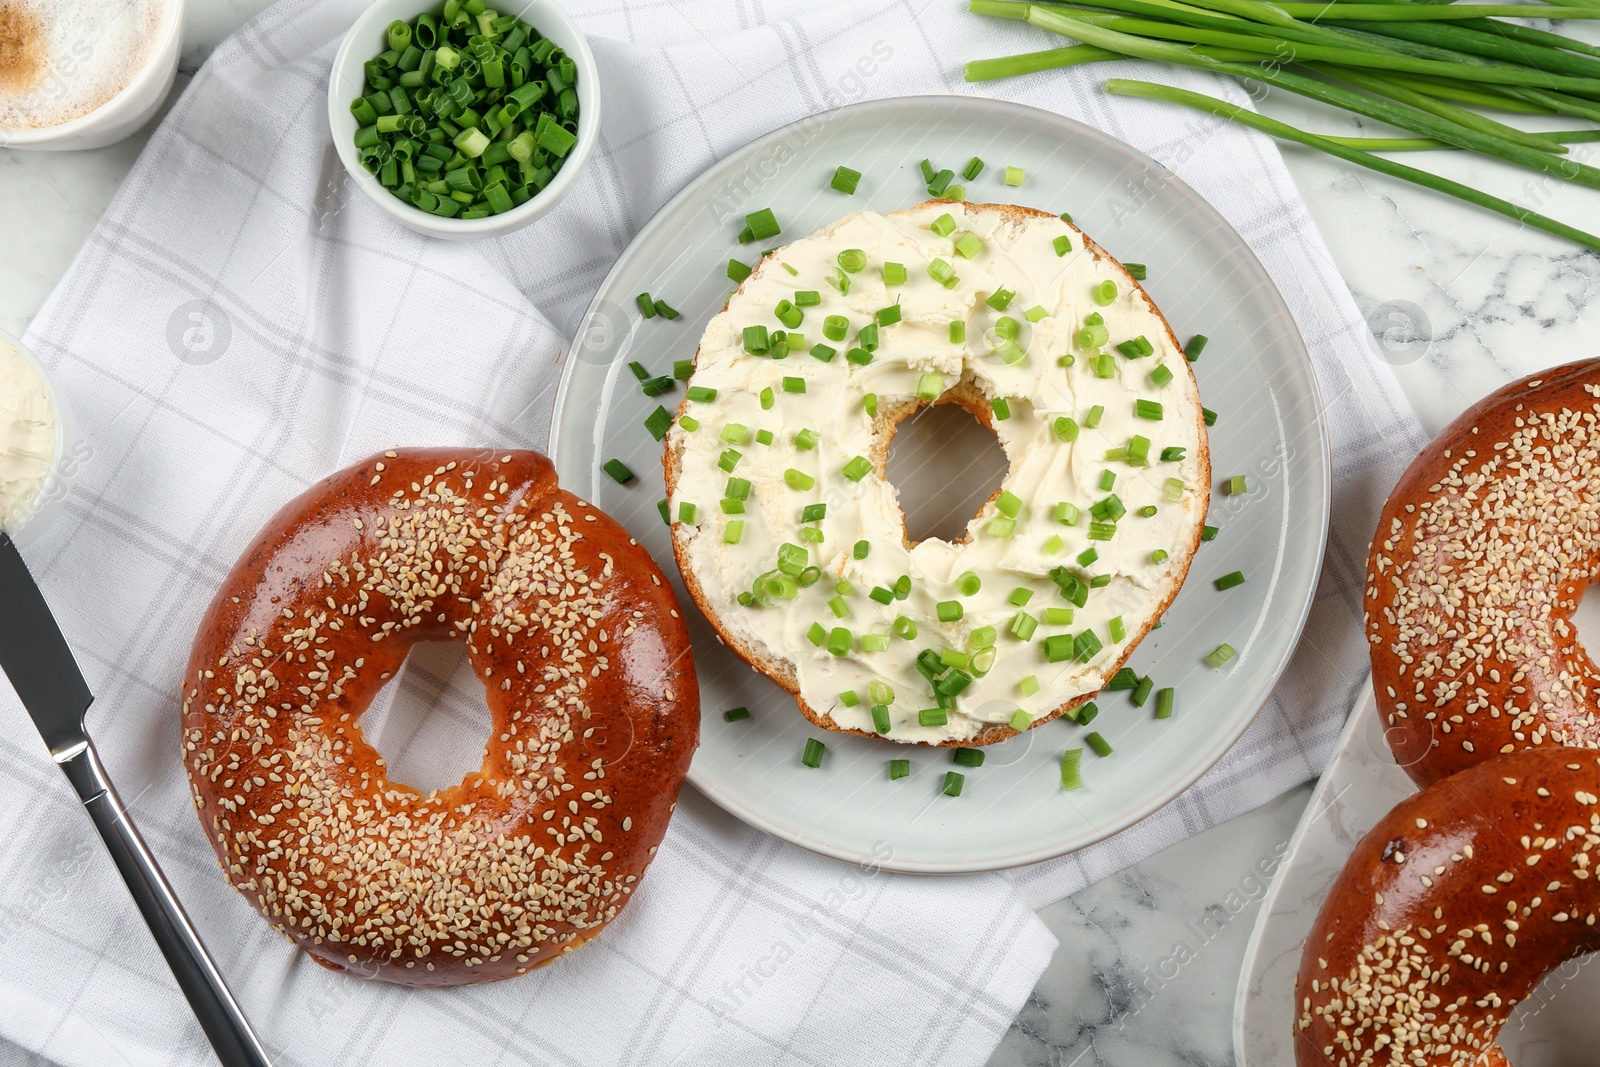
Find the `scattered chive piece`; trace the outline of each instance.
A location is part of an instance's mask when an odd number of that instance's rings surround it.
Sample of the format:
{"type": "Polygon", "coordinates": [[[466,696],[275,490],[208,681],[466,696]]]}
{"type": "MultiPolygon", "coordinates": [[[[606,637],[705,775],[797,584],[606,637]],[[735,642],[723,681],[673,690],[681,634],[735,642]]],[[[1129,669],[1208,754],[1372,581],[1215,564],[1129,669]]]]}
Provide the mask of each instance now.
{"type": "Polygon", "coordinates": [[[1085,736],[1085,742],[1101,757],[1109,757],[1112,753],[1114,748],[1097,732],[1092,732],[1085,736]]]}
{"type": "Polygon", "coordinates": [[[961,173],[964,180],[969,181],[975,180],[983,170],[985,166],[984,162],[981,158],[974,156],[969,161],[963,169],[961,173]]]}
{"type": "Polygon", "coordinates": [[[978,767],[983,765],[985,758],[985,753],[980,749],[956,748],[953,754],[953,762],[959,765],[969,767],[978,767]]]}
{"type": "Polygon", "coordinates": [[[757,241],[776,236],[782,231],[770,207],[755,212],[746,215],[746,232],[750,235],[748,239],[752,241],[757,241]]]}
{"type": "Polygon", "coordinates": [[[1139,680],[1137,673],[1130,668],[1122,667],[1105,687],[1106,691],[1118,691],[1131,690],[1137,687],[1139,680]]]}
{"type": "Polygon", "coordinates": [[[657,314],[654,302],[647,291],[636,295],[636,305],[645,319],[653,318],[657,314]]]}
{"type": "Polygon", "coordinates": [[[1236,475],[1227,479],[1223,486],[1223,490],[1226,495],[1235,496],[1244,495],[1248,489],[1246,475],[1236,475]]]}
{"type": "Polygon", "coordinates": [[[1217,414],[1210,409],[1202,407],[1203,422],[1209,427],[1214,426],[1217,420],[1217,414]]]}
{"type": "Polygon", "coordinates": [[[1014,616],[1010,629],[1011,634],[1019,640],[1029,641],[1036,631],[1038,623],[1037,618],[1025,611],[1020,611],[1014,616]]]}
{"type": "Polygon", "coordinates": [[[841,165],[836,168],[830,183],[830,188],[848,195],[852,195],[856,192],[861,175],[860,171],[841,165]]]}
{"type": "Polygon", "coordinates": [[[648,397],[658,396],[675,389],[675,379],[665,376],[660,376],[643,381],[640,387],[643,394],[648,397]]]}
{"type": "Polygon", "coordinates": [[[801,760],[802,764],[811,768],[820,768],[826,746],[819,740],[815,738],[808,738],[805,745],[801,760]]]}
{"type": "Polygon", "coordinates": [[[954,172],[949,169],[940,169],[927,184],[927,190],[930,196],[937,198],[944,197],[955,177],[954,172]]]}
{"type": "Polygon", "coordinates": [[[672,423],[672,415],[664,406],[658,406],[646,419],[644,423],[645,427],[651,434],[654,439],[659,442],[663,440],[672,423]]]}
{"type": "Polygon", "coordinates": [[[1184,350],[1186,358],[1189,362],[1197,361],[1208,342],[1208,336],[1201,334],[1195,334],[1189,341],[1184,350]]]}
{"type": "Polygon", "coordinates": [[[1104,407],[1101,405],[1094,405],[1089,410],[1084,419],[1084,426],[1088,428],[1095,428],[1099,425],[1104,413],[1104,407]]]}
{"type": "Polygon", "coordinates": [[[951,771],[946,773],[942,790],[943,794],[952,797],[959,797],[962,793],[964,782],[964,775],[958,772],[951,771]]]}
{"type": "Polygon", "coordinates": [[[1140,678],[1131,695],[1132,704],[1141,708],[1147,701],[1154,688],[1154,682],[1148,675],[1140,678]]]}
{"type": "Polygon", "coordinates": [[[675,360],[673,366],[673,376],[676,380],[685,381],[689,380],[693,375],[695,368],[695,362],[691,359],[675,360]]]}
{"type": "Polygon", "coordinates": [[[1222,643],[1215,650],[1206,657],[1206,661],[1214,668],[1219,668],[1235,656],[1236,652],[1230,644],[1222,643]]]}
{"type": "Polygon", "coordinates": [[[1116,299],[1118,291],[1114,282],[1108,279],[1097,284],[1092,291],[1092,296],[1095,303],[1100,306],[1108,306],[1116,299]]]}
{"type": "Polygon", "coordinates": [[[1004,177],[1004,183],[1008,186],[1020,186],[1024,183],[1025,177],[1024,168],[1009,166],[1005,166],[1004,177]]]}
{"type": "MultiPolygon", "coordinates": [[[[846,463],[842,468],[843,475],[852,481],[859,482],[872,470],[872,464],[864,456],[856,456],[846,463]]],[[[808,484],[805,488],[811,488],[808,484]]]]}
{"type": "Polygon", "coordinates": [[[925,158],[920,162],[920,168],[924,184],[931,182],[934,176],[934,167],[929,159],[925,158]]]}
{"type": "Polygon", "coordinates": [[[668,500],[663,499],[658,502],[657,508],[662,519],[663,523],[670,526],[671,522],[670,513],[670,505],[668,500]]]}
{"type": "Polygon", "coordinates": [[[890,780],[899,780],[897,779],[908,777],[910,773],[910,761],[907,759],[893,759],[889,761],[889,776],[890,780]]]}
{"type": "Polygon", "coordinates": [[[634,479],[634,473],[620,460],[613,458],[603,464],[604,471],[615,481],[620,485],[625,484],[634,479]]]}
{"type": "Polygon", "coordinates": [[[1063,257],[1073,249],[1071,238],[1065,234],[1055,237],[1052,243],[1055,251],[1058,257],[1063,257]]]}
{"type": "Polygon", "coordinates": [[[959,601],[941,601],[936,604],[936,614],[939,622],[952,622],[962,620],[965,611],[959,601]]]}
{"type": "Polygon", "coordinates": [[[947,724],[948,718],[946,710],[941,706],[917,711],[919,725],[926,727],[942,726],[947,724]]]}
{"type": "Polygon", "coordinates": [[[1090,701],[1082,705],[1074,711],[1067,713],[1081,725],[1087,725],[1091,723],[1098,717],[1099,709],[1096,702],[1090,701]]]}
{"type": "Polygon", "coordinates": [[[750,717],[750,713],[747,707],[737,707],[725,711],[724,716],[725,720],[729,722],[733,722],[745,720],[750,717]]]}
{"type": "Polygon", "coordinates": [[[1130,276],[1137,281],[1142,281],[1147,279],[1147,269],[1146,264],[1130,262],[1124,262],[1123,266],[1130,276]]]}
{"type": "Polygon", "coordinates": [[[649,370],[641,363],[637,361],[633,361],[629,363],[630,370],[638,381],[643,382],[650,379],[652,376],[649,370]]]}
{"type": "Polygon", "coordinates": [[[1217,590],[1222,591],[1233,588],[1244,583],[1246,579],[1241,571],[1236,570],[1215,580],[1214,584],[1217,590]]]}
{"type": "Polygon", "coordinates": [[[1082,788],[1083,784],[1081,779],[1080,768],[1082,748],[1075,748],[1064,751],[1061,761],[1060,778],[1063,790],[1070,791],[1082,788]]]}
{"type": "Polygon", "coordinates": [[[680,313],[662,300],[656,299],[654,302],[654,309],[656,314],[668,320],[675,320],[680,317],[680,313]]]}
{"type": "Polygon", "coordinates": [[[1206,525],[1202,529],[1200,538],[1202,542],[1208,542],[1215,539],[1219,531],[1219,527],[1206,525]]]}
{"type": "Polygon", "coordinates": [[[753,273],[752,268],[737,259],[730,259],[727,264],[726,273],[728,278],[736,283],[741,283],[753,273]]]}
{"type": "Polygon", "coordinates": [[[1168,687],[1160,690],[1157,694],[1157,705],[1155,715],[1156,719],[1167,719],[1171,717],[1174,709],[1175,695],[1175,688],[1168,687]]]}

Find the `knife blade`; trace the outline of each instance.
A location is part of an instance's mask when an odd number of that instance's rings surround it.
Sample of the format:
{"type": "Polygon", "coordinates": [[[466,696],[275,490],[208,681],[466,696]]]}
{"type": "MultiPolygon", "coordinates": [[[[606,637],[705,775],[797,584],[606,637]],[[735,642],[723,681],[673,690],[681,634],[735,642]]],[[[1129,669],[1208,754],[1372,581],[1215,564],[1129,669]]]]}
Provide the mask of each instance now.
{"type": "Polygon", "coordinates": [[[57,760],[87,744],[83,716],[94,699],[60,628],[10,537],[0,532],[0,664],[52,754],[57,760]]]}
{"type": "Polygon", "coordinates": [[[85,728],[84,715],[94,698],[50,609],[10,537],[0,531],[0,669],[7,675],[55,760],[75,789],[223,1067],[270,1067],[269,1059],[116,791],[85,728]]]}

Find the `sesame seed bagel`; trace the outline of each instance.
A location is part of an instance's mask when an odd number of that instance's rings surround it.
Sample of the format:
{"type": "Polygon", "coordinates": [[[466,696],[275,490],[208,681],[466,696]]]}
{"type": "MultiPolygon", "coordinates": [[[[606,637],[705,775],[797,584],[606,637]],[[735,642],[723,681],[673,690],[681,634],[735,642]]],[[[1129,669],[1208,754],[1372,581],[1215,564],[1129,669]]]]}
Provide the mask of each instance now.
{"type": "Polygon", "coordinates": [[[583,945],[619,913],[657,850],[698,740],[698,688],[686,630],[669,587],[648,555],[611,518],[558,487],[552,464],[538,453],[434,449],[385,453],[331,476],[279,511],[230,573],[198,631],[183,693],[183,754],[199,816],[227,878],[271,923],[321,964],[413,987],[459,985],[505,978],[545,964],[583,945]],[[364,739],[358,719],[418,641],[465,640],[471,667],[485,685],[493,725],[483,764],[456,786],[424,794],[387,778],[383,759],[364,739]]]}
{"type": "Polygon", "coordinates": [[[1495,758],[1433,784],[1401,803],[1364,837],[1337,879],[1305,944],[1296,983],[1296,1062],[1301,1067],[1503,1067],[1506,1061],[1494,1038],[1513,1010],[1551,970],[1576,957],[1600,949],[1600,885],[1591,874],[1600,863],[1600,755],[1552,746],[1495,758]]]}
{"type": "Polygon", "coordinates": [[[1429,445],[1400,480],[1383,511],[1367,564],[1366,621],[1376,700],[1396,760],[1419,784],[1435,781],[1497,754],[1538,746],[1600,747],[1600,725],[1596,721],[1597,672],[1571,624],[1572,614],[1600,564],[1600,360],[1564,366],[1508,385],[1466,411],[1429,445]]]}
{"type": "MultiPolygon", "coordinates": [[[[1190,366],[1160,310],[1123,266],[1061,216],[1018,206],[934,200],[900,212],[856,211],[765,256],[707,327],[664,452],[674,552],[687,588],[727,646],[794,696],[802,715],[824,729],[919,745],[980,746],[1004,740],[1086,702],[1116,672],[1178,593],[1202,534],[1211,467],[1203,410],[1190,366]],[[995,433],[1009,463],[1006,477],[957,538],[912,540],[886,465],[898,423],[932,404],[959,405],[995,433]]],[[[950,449],[927,461],[958,482],[970,460],[950,449]]]]}

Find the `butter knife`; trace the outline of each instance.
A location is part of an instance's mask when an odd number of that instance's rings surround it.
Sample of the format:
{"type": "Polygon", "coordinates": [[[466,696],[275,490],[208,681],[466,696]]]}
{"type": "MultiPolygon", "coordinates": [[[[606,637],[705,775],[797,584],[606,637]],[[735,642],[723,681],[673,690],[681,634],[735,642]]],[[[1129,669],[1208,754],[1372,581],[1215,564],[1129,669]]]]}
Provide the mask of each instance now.
{"type": "Polygon", "coordinates": [[[118,796],[84,727],[84,714],[94,699],[48,606],[10,538],[0,532],[0,664],[56,762],[76,790],[223,1067],[270,1067],[269,1059],[118,796]]]}

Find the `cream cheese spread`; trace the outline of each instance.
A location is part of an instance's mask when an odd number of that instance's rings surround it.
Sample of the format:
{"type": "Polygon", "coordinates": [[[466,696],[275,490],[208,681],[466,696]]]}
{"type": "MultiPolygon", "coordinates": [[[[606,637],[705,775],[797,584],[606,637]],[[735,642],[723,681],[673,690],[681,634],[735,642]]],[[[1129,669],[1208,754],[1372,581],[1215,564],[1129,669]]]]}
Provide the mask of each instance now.
{"type": "Polygon", "coordinates": [[[666,443],[679,457],[670,502],[674,535],[702,608],[723,631],[762,658],[791,666],[802,702],[839,724],[907,743],[969,740],[991,723],[1023,724],[1101,688],[1182,582],[1209,500],[1209,464],[1198,390],[1187,363],[1157,310],[1120,265],[1090,249],[1070,223],[992,206],[933,203],[891,214],[860,211],[765,258],[704,333],[690,387],[666,443]],[[881,473],[882,425],[868,410],[894,411],[957,387],[999,406],[992,424],[1010,464],[1001,492],[974,516],[962,541],[907,544],[897,490],[881,473]],[[799,346],[751,353],[747,326],[802,335],[799,346]],[[941,700],[932,677],[953,665],[967,677],[941,700]],[[829,315],[849,321],[844,340],[823,336],[829,315]],[[860,270],[841,272],[840,253],[865,253],[860,270]],[[929,671],[928,649],[946,662],[929,671]]]}
{"type": "Polygon", "coordinates": [[[41,377],[35,369],[9,341],[0,337],[0,531],[11,532],[31,515],[41,493],[55,455],[56,416],[41,377]]]}

